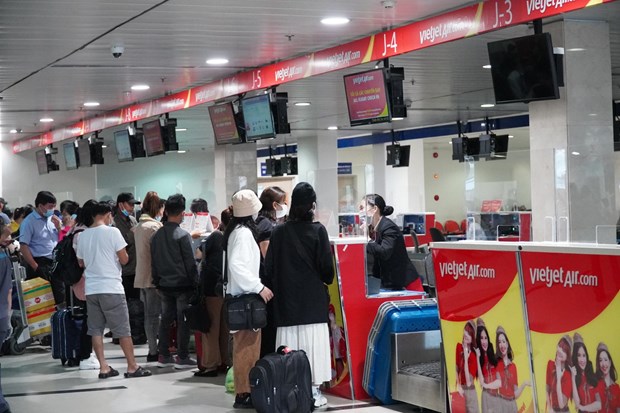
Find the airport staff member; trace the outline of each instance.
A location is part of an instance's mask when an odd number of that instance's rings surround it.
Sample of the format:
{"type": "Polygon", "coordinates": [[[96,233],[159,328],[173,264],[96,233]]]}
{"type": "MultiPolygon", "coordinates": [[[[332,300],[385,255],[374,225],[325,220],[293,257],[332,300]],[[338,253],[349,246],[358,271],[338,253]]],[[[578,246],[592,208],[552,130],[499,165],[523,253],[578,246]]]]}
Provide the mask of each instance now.
{"type": "Polygon", "coordinates": [[[407,254],[403,235],[401,229],[391,220],[387,217],[394,212],[393,206],[386,206],[385,200],[378,194],[365,195],[360,205],[360,214],[367,224],[371,224],[374,229],[374,241],[367,243],[367,254],[373,258],[372,275],[381,279],[381,288],[395,290],[405,289],[415,291],[423,291],[422,283],[419,275],[415,269],[407,254]]]}

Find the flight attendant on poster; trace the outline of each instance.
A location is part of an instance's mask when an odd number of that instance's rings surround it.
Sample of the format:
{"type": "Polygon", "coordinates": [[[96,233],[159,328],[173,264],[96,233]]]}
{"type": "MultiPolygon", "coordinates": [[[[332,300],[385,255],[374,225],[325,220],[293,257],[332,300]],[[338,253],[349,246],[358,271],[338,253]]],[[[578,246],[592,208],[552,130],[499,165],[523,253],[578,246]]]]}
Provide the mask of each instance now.
{"type": "Polygon", "coordinates": [[[473,321],[469,320],[464,326],[462,342],[457,344],[456,349],[456,362],[457,384],[457,391],[465,398],[465,409],[466,413],[475,413],[479,412],[479,408],[477,395],[474,384],[474,380],[477,375],[477,363],[474,344],[475,340],[475,329],[473,321]]]}
{"type": "Polygon", "coordinates": [[[568,412],[568,403],[572,396],[572,383],[570,369],[572,343],[572,339],[568,335],[564,335],[559,341],[556,350],[555,359],[548,362],[546,373],[546,396],[547,412],[568,412]]]}
{"type": "Polygon", "coordinates": [[[579,413],[592,412],[598,412],[601,408],[601,388],[598,383],[587,349],[580,334],[576,332],[573,337],[572,363],[571,370],[573,393],[573,398],[575,406],[579,413]]]}
{"type": "Polygon", "coordinates": [[[496,332],[496,342],[498,363],[497,368],[501,381],[501,385],[499,389],[500,401],[500,411],[503,413],[518,413],[516,400],[521,394],[524,388],[531,385],[528,380],[519,386],[518,381],[518,374],[516,365],[513,362],[513,351],[506,333],[502,326],[498,326],[496,332]]]}
{"type": "Polygon", "coordinates": [[[601,342],[597,348],[597,369],[596,374],[599,380],[599,386],[601,386],[603,390],[602,397],[602,413],[620,413],[620,387],[616,381],[617,379],[617,372],[607,346],[601,342]]]}
{"type": "Polygon", "coordinates": [[[489,338],[488,331],[483,320],[479,317],[476,323],[477,327],[476,334],[476,352],[478,363],[478,379],[482,387],[481,404],[481,409],[482,413],[495,413],[499,412],[499,394],[498,390],[501,384],[501,380],[497,371],[497,361],[493,346],[489,338]]]}

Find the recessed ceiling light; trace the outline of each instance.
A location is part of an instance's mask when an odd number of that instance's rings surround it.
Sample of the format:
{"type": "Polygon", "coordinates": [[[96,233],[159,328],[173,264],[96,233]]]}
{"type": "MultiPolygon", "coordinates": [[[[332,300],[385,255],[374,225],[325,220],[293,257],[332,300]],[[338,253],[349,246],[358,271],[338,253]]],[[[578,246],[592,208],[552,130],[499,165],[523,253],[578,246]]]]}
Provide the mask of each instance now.
{"type": "Polygon", "coordinates": [[[508,138],[514,138],[514,136],[512,135],[508,135],[508,138]]]}
{"type": "Polygon", "coordinates": [[[107,145],[102,145],[102,148],[107,148],[107,145]]]}
{"type": "Polygon", "coordinates": [[[82,105],[85,107],[95,107],[100,106],[100,103],[95,101],[89,101],[91,102],[86,102],[82,105]]]}
{"type": "Polygon", "coordinates": [[[150,89],[150,86],[145,84],[138,84],[131,86],[131,89],[135,91],[141,91],[150,89]]]}
{"type": "Polygon", "coordinates": [[[491,103],[487,103],[485,104],[481,104],[480,107],[483,108],[490,108],[495,106],[496,105],[491,103]]]}
{"type": "Polygon", "coordinates": [[[574,150],[571,154],[575,156],[579,156],[580,154],[580,152],[575,151],[574,150]]]}
{"type": "Polygon", "coordinates": [[[346,24],[350,22],[350,19],[349,19],[345,17],[326,17],[328,18],[323,18],[321,21],[322,24],[327,25],[342,25],[346,24]]]}
{"type": "Polygon", "coordinates": [[[176,128],[175,131],[178,132],[183,132],[188,130],[185,128],[176,128]]]}
{"type": "Polygon", "coordinates": [[[177,153],[182,154],[186,153],[186,151],[184,150],[178,150],[177,153]]]}
{"type": "Polygon", "coordinates": [[[338,130],[338,126],[328,126],[327,129],[330,130],[338,130]]]}
{"type": "Polygon", "coordinates": [[[405,118],[401,117],[393,117],[392,120],[395,121],[403,120],[405,118]]]}
{"type": "Polygon", "coordinates": [[[296,101],[295,106],[309,106],[312,104],[309,102],[297,102],[296,101]]]}
{"type": "Polygon", "coordinates": [[[12,129],[8,132],[12,134],[18,133],[17,132],[17,130],[16,129],[12,129]]]}
{"type": "Polygon", "coordinates": [[[52,118],[41,118],[39,121],[43,123],[49,123],[54,121],[54,119],[52,118]]]}
{"type": "Polygon", "coordinates": [[[492,66],[489,64],[485,64],[487,65],[483,65],[482,68],[485,69],[491,69],[492,66]]]}
{"type": "Polygon", "coordinates": [[[583,48],[570,48],[565,50],[568,50],[566,51],[573,52],[577,52],[584,51],[587,49],[583,48]]]}
{"type": "Polygon", "coordinates": [[[207,61],[205,62],[210,65],[221,65],[226,64],[230,61],[228,59],[224,58],[213,58],[205,60],[207,61]]]}

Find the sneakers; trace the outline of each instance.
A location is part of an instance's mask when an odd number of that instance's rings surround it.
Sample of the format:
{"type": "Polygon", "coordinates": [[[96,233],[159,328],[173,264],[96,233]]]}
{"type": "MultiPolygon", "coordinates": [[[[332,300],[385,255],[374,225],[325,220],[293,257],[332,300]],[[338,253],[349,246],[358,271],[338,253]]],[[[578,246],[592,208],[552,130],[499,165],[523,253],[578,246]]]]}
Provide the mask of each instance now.
{"type": "Polygon", "coordinates": [[[173,357],[171,356],[165,356],[160,354],[158,357],[157,363],[157,367],[161,368],[173,366],[175,365],[175,361],[173,357]]]}
{"type": "Polygon", "coordinates": [[[312,386],[312,393],[314,400],[314,407],[317,408],[321,407],[327,404],[327,399],[322,394],[318,387],[316,387],[312,386]]]}
{"type": "Polygon", "coordinates": [[[196,367],[197,365],[197,361],[188,356],[189,357],[185,358],[182,359],[176,355],[174,364],[174,368],[179,370],[186,369],[191,369],[196,367]]]}
{"type": "Polygon", "coordinates": [[[90,357],[87,359],[81,360],[79,364],[79,369],[82,370],[96,370],[100,369],[100,364],[98,360],[95,355],[91,353],[90,357]]]}
{"type": "Polygon", "coordinates": [[[236,395],[234,405],[233,403],[233,408],[238,409],[253,409],[254,407],[251,399],[251,395],[248,393],[242,393],[236,395]]]}
{"type": "Polygon", "coordinates": [[[152,354],[147,354],[146,359],[147,362],[156,362],[159,360],[159,356],[158,354],[150,355],[152,354]]]}

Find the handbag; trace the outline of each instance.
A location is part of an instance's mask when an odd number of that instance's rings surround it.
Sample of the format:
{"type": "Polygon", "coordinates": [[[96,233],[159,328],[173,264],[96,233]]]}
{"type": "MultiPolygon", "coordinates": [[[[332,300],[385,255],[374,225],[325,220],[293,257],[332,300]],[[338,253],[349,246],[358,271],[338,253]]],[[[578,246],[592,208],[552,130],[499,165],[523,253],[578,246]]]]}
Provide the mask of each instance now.
{"type": "MultiPolygon", "coordinates": [[[[258,329],[264,328],[267,324],[267,307],[265,302],[259,294],[253,293],[248,293],[235,296],[229,294],[225,294],[224,309],[227,319],[228,327],[230,331],[258,329]]],[[[227,256],[224,251],[223,268],[224,289],[226,288],[228,279],[227,268],[227,256]]]]}
{"type": "Polygon", "coordinates": [[[208,333],[211,325],[211,320],[210,320],[206,305],[206,298],[203,293],[201,286],[195,295],[190,300],[188,307],[184,309],[183,313],[185,322],[189,329],[195,331],[199,331],[202,333],[208,333]]]}

